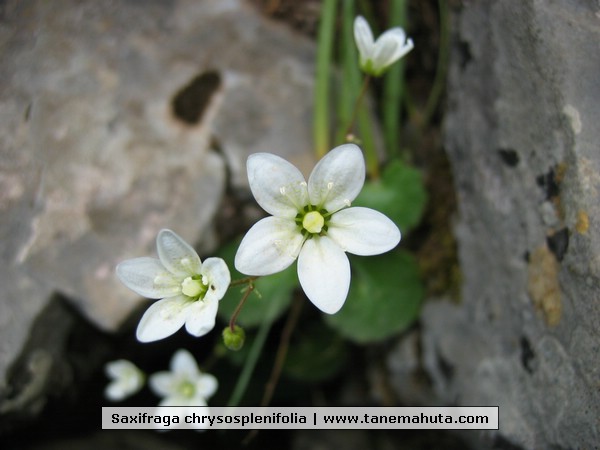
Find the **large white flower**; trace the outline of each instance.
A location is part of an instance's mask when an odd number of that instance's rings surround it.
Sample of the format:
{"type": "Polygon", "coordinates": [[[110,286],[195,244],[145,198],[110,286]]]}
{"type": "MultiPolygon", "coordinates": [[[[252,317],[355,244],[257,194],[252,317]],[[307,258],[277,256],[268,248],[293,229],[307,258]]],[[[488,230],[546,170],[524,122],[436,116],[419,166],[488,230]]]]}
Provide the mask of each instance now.
{"type": "Polygon", "coordinates": [[[112,401],[120,401],[137,392],[143,387],[145,380],[145,375],[137,366],[128,360],[121,359],[109,362],[105,366],[105,373],[111,380],[105,390],[105,397],[112,401]]]}
{"type": "Polygon", "coordinates": [[[269,275],[284,270],[298,258],[298,274],[300,283],[307,296],[321,311],[331,314],[336,313],[343,305],[347,296],[351,277],[349,262],[345,252],[361,255],[374,255],[389,251],[397,245],[401,236],[399,229],[392,221],[382,214],[369,208],[350,206],[362,188],[365,177],[365,162],[361,151],[355,144],[344,144],[330,151],[314,168],[307,183],[298,169],[287,161],[273,154],[261,153],[250,155],[247,162],[247,168],[250,187],[258,204],[272,216],[261,219],[251,228],[243,239],[235,257],[235,268],[245,274],[255,276],[269,275]]]}
{"type": "Polygon", "coordinates": [[[158,406],[167,407],[186,407],[207,406],[207,401],[216,391],[218,387],[218,381],[213,375],[205,374],[200,371],[194,358],[187,350],[179,349],[173,356],[170,363],[170,371],[164,371],[153,374],[149,377],[149,386],[154,393],[162,398],[158,406]]]}
{"type": "Polygon", "coordinates": [[[354,33],[355,39],[360,55],[360,66],[363,71],[374,76],[380,76],[391,65],[409,52],[414,47],[412,39],[407,39],[404,30],[399,27],[395,27],[386,31],[375,41],[370,27],[367,21],[361,16],[357,16],[354,22],[354,33]]]}
{"type": "Polygon", "coordinates": [[[196,337],[204,335],[214,328],[219,300],[224,296],[231,281],[229,269],[221,258],[208,258],[202,263],[198,255],[191,246],[171,230],[162,229],[157,236],[157,249],[159,258],[143,257],[124,261],[117,266],[116,272],[122,282],[129,288],[142,296],[153,299],[162,299],[151,306],[144,314],[137,328],[136,337],[142,342],[149,342],[165,338],[179,330],[184,324],[187,331],[196,337]]]}

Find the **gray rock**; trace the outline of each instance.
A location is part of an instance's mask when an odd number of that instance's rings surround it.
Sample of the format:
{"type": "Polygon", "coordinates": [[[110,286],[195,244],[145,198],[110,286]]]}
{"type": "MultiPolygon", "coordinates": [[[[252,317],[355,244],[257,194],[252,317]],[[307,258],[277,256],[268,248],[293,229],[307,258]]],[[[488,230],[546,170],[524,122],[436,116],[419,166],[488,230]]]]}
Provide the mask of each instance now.
{"type": "Polygon", "coordinates": [[[424,309],[422,338],[424,367],[432,380],[435,396],[429,400],[450,404],[500,405],[500,431],[489,436],[490,442],[503,442],[529,449],[548,448],[593,449],[600,443],[600,396],[598,391],[600,342],[600,132],[600,57],[600,4],[579,0],[541,2],[500,0],[493,2],[468,2],[455,14],[454,43],[449,79],[445,145],[452,164],[459,201],[459,215],[456,230],[463,281],[462,303],[432,302],[424,309]]]}
{"type": "Polygon", "coordinates": [[[10,0],[3,3],[0,27],[0,50],[3,60],[0,69],[0,255],[3,267],[0,296],[0,376],[5,382],[7,367],[16,359],[38,314],[55,291],[68,298],[85,317],[102,330],[116,330],[140,300],[120,284],[114,274],[114,268],[121,259],[155,254],[155,238],[159,228],[172,228],[206,255],[218,246],[214,225],[227,183],[234,188],[246,187],[245,161],[248,154],[258,151],[277,153],[306,168],[312,165],[310,134],[314,44],[263,17],[247,4],[238,0],[212,1],[75,1],[10,0]]]}

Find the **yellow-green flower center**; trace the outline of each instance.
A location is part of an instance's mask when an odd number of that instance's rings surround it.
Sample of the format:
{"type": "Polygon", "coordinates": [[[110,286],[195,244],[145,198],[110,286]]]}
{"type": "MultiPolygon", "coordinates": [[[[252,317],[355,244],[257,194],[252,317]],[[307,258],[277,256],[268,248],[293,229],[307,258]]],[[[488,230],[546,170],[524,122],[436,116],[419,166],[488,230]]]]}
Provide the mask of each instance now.
{"type": "Polygon", "coordinates": [[[178,388],[178,392],[182,397],[186,398],[190,398],[194,396],[195,392],[195,385],[191,382],[187,380],[183,380],[179,385],[178,388]]]}
{"type": "Polygon", "coordinates": [[[327,233],[330,215],[326,209],[318,207],[314,205],[305,205],[298,213],[295,218],[295,222],[298,227],[298,229],[305,238],[310,238],[314,235],[323,235],[327,233]]]}
{"type": "Polygon", "coordinates": [[[184,279],[181,285],[182,293],[187,296],[195,299],[203,297],[207,290],[208,286],[203,281],[200,277],[195,276],[193,277],[188,277],[184,279]]]}
{"type": "Polygon", "coordinates": [[[312,211],[307,213],[304,217],[302,222],[302,226],[310,233],[316,234],[320,233],[325,223],[325,220],[321,214],[317,211],[312,211]]]}

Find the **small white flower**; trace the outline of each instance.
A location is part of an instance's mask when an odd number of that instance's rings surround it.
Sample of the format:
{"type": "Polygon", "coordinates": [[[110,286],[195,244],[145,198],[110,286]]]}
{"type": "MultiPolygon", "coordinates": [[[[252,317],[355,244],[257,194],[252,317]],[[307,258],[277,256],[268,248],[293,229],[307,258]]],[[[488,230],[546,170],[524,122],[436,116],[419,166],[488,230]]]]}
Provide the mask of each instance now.
{"type": "Polygon", "coordinates": [[[375,41],[370,27],[367,21],[361,16],[357,16],[354,22],[354,33],[355,39],[360,55],[360,67],[366,73],[375,76],[380,76],[391,65],[409,52],[414,47],[412,39],[407,39],[404,30],[399,27],[395,27],[386,31],[375,41]]]}
{"type": "Polygon", "coordinates": [[[127,287],[142,296],[153,299],[162,299],[151,306],[144,314],[137,328],[136,337],[142,342],[149,342],[165,338],[179,330],[185,324],[186,331],[197,337],[204,335],[214,328],[219,301],[224,295],[231,281],[229,270],[225,262],[219,258],[207,258],[203,264],[194,249],[175,233],[167,229],[162,229],[157,236],[157,249],[159,258],[143,257],[124,261],[117,266],[116,271],[119,278],[127,287]]]}
{"type": "Polygon", "coordinates": [[[105,390],[105,397],[112,401],[120,401],[138,392],[143,387],[145,380],[145,375],[139,368],[129,361],[121,359],[107,363],[105,366],[105,373],[112,380],[105,390]]]}
{"type": "Polygon", "coordinates": [[[155,394],[162,398],[158,406],[165,407],[198,407],[207,406],[207,401],[216,391],[218,387],[218,380],[212,375],[208,374],[204,374],[200,371],[194,358],[187,350],[180,349],[173,356],[170,363],[170,371],[163,371],[151,375],[149,379],[149,386],[155,394]]]}
{"type": "Polygon", "coordinates": [[[235,257],[235,267],[242,273],[254,276],[268,275],[284,270],[298,258],[298,274],[300,283],[308,298],[323,312],[333,314],[341,308],[347,296],[351,277],[349,261],[345,252],[361,255],[375,255],[391,250],[399,243],[401,235],[396,225],[383,214],[368,208],[350,206],[362,188],[365,177],[365,163],[360,149],[355,144],[344,144],[330,151],[314,168],[307,183],[298,169],[287,161],[273,154],[261,153],[250,155],[247,162],[249,185],[258,204],[272,216],[262,219],[251,228],[243,239],[235,257]]]}

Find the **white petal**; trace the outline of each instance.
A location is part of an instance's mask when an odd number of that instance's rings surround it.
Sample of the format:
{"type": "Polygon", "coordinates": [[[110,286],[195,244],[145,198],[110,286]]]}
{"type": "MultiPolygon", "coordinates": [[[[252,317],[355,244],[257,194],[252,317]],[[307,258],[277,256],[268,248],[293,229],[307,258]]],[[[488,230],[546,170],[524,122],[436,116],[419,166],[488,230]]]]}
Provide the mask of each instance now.
{"type": "Polygon", "coordinates": [[[124,261],[117,265],[116,270],[117,275],[123,284],[141,296],[149,298],[156,299],[178,295],[181,291],[181,284],[161,263],[157,258],[142,257],[124,261]]]}
{"type": "Polygon", "coordinates": [[[298,274],[300,283],[308,298],[322,311],[329,314],[334,314],[342,307],[346,299],[350,282],[350,265],[347,257],[340,247],[327,237],[313,237],[305,242],[298,259],[298,274]]]}
{"type": "Polygon", "coordinates": [[[218,388],[218,383],[217,378],[210,374],[202,374],[198,379],[196,383],[196,395],[197,395],[205,399],[209,398],[215,393],[218,388]]]}
{"type": "Polygon", "coordinates": [[[303,242],[303,238],[294,220],[274,217],[267,217],[256,223],[247,233],[240,244],[235,257],[235,266],[238,271],[247,275],[257,276],[268,275],[279,272],[291,265],[297,257],[303,242]]]}
{"type": "Polygon", "coordinates": [[[155,394],[160,397],[167,397],[171,396],[175,394],[177,390],[178,379],[173,373],[166,371],[160,371],[162,372],[155,373],[150,376],[148,380],[148,385],[153,392],[155,394]]]}
{"type": "Polygon", "coordinates": [[[382,34],[375,43],[375,50],[373,56],[373,63],[376,70],[381,70],[389,66],[406,54],[413,48],[412,39],[405,43],[406,37],[404,31],[400,28],[394,28],[382,34]]]}
{"type": "Polygon", "coordinates": [[[106,375],[113,379],[119,379],[127,376],[127,374],[140,370],[133,363],[127,360],[123,359],[113,361],[109,362],[105,365],[105,371],[106,375]]]}
{"type": "Polygon", "coordinates": [[[400,230],[388,217],[370,208],[354,207],[339,211],[331,217],[327,234],[333,240],[345,251],[358,255],[374,255],[386,252],[394,248],[399,242],[401,238],[400,230]]]}
{"type": "Polygon", "coordinates": [[[186,308],[191,303],[187,297],[181,296],[170,298],[157,301],[145,312],[137,328],[136,335],[138,340],[142,342],[150,342],[162,339],[173,334],[183,326],[186,318],[186,308]]]}
{"type": "Polygon", "coordinates": [[[365,162],[360,148],[354,144],[344,144],[335,148],[319,161],[311,173],[308,184],[308,189],[311,203],[332,212],[348,206],[356,197],[362,188],[365,178],[365,162]]]}
{"type": "Polygon", "coordinates": [[[250,188],[257,202],[265,211],[274,216],[294,218],[297,213],[308,203],[307,185],[301,172],[293,165],[279,156],[267,153],[257,153],[249,156],[247,162],[247,171],[250,188]]]}
{"type": "Polygon", "coordinates": [[[362,16],[356,16],[354,23],[354,35],[357,47],[359,51],[361,62],[364,62],[372,57],[373,48],[374,44],[372,32],[368,23],[362,16]]]}
{"type": "Polygon", "coordinates": [[[195,250],[179,236],[171,230],[164,229],[159,232],[157,239],[157,249],[160,260],[165,267],[171,272],[180,276],[195,275],[199,273],[201,265],[201,261],[195,250]]]}
{"type": "Polygon", "coordinates": [[[111,401],[119,401],[123,400],[129,396],[126,388],[123,383],[119,380],[114,380],[106,386],[105,391],[104,389],[104,394],[107,399],[111,401]]]}
{"type": "Polygon", "coordinates": [[[209,287],[204,300],[220,300],[225,295],[231,281],[230,272],[224,260],[220,258],[212,257],[206,259],[203,263],[200,272],[207,279],[209,287]]]}
{"type": "Polygon", "coordinates": [[[179,349],[172,357],[170,364],[170,368],[172,372],[178,374],[178,375],[182,374],[189,378],[196,377],[199,373],[199,371],[196,360],[190,352],[184,349],[179,349]]]}
{"type": "Polygon", "coordinates": [[[212,299],[208,299],[208,293],[204,300],[200,300],[196,301],[187,308],[187,316],[185,324],[187,332],[196,337],[204,336],[214,328],[218,309],[218,300],[212,299]]]}

